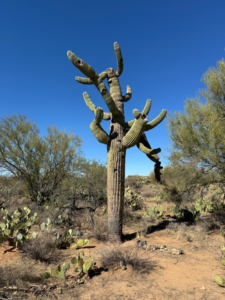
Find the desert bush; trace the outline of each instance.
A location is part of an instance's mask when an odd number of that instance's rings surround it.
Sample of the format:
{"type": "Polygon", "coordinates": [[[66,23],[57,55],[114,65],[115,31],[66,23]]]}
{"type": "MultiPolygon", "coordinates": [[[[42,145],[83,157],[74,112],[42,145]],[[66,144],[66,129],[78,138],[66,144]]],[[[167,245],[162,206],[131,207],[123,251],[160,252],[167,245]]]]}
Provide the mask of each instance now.
{"type": "Polygon", "coordinates": [[[101,220],[97,218],[94,221],[94,225],[92,229],[91,236],[97,240],[100,241],[104,242],[107,241],[108,225],[106,221],[105,220],[101,220]]]}
{"type": "MultiPolygon", "coordinates": [[[[154,171],[151,171],[148,177],[150,182],[151,183],[157,185],[158,183],[157,178],[156,180],[154,171]]],[[[162,171],[160,171],[161,173],[162,175],[162,171]]]]}
{"type": "Polygon", "coordinates": [[[114,246],[114,247],[111,251],[102,253],[101,262],[103,268],[113,268],[117,267],[122,269],[125,270],[127,265],[131,266],[133,271],[136,271],[142,273],[149,273],[153,268],[153,266],[149,260],[149,257],[147,253],[136,246],[135,246],[131,248],[125,248],[121,246],[119,247],[114,246]]]}
{"type": "Polygon", "coordinates": [[[134,216],[130,210],[125,208],[123,214],[123,222],[124,224],[131,223],[137,223],[138,221],[138,219],[142,218],[140,217],[134,216]]]}
{"type": "Polygon", "coordinates": [[[154,197],[159,193],[155,190],[151,190],[153,189],[148,188],[148,190],[141,191],[141,196],[142,194],[143,198],[150,198],[154,197]]]}
{"type": "Polygon", "coordinates": [[[5,286],[15,286],[19,288],[24,287],[28,284],[29,287],[29,283],[40,283],[41,279],[39,275],[37,275],[34,268],[34,264],[30,261],[26,260],[23,260],[20,264],[9,264],[7,261],[4,266],[0,266],[0,272],[1,276],[0,283],[0,288],[4,287],[5,286]]]}
{"type": "Polygon", "coordinates": [[[26,240],[21,246],[22,254],[23,257],[28,257],[37,261],[44,262],[48,264],[55,263],[57,263],[60,259],[59,250],[57,250],[53,240],[52,236],[46,232],[44,232],[38,236],[34,239],[30,240],[26,240]]]}
{"type": "Polygon", "coordinates": [[[132,188],[133,190],[137,190],[144,186],[144,185],[148,185],[150,182],[149,178],[144,176],[135,175],[133,176],[128,176],[125,180],[125,188],[129,187],[128,186],[132,188]]]}

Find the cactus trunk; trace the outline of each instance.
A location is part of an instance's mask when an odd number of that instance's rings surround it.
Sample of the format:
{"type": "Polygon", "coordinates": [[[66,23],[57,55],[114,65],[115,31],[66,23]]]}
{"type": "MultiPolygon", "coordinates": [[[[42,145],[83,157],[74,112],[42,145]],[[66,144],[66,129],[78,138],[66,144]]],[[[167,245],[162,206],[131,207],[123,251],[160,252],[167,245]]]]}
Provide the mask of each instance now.
{"type": "Polygon", "coordinates": [[[107,190],[108,212],[108,237],[110,241],[122,241],[122,223],[124,204],[124,193],[125,171],[125,157],[126,151],[122,144],[122,140],[126,132],[125,130],[124,111],[124,105],[122,101],[122,95],[120,87],[118,78],[115,74],[115,72],[112,68],[108,75],[108,84],[109,82],[111,96],[120,112],[122,113],[120,117],[112,117],[110,128],[110,134],[111,142],[107,146],[107,190]]]}
{"type": "Polygon", "coordinates": [[[119,151],[119,145],[114,145],[117,143],[121,143],[115,138],[113,145],[108,146],[107,161],[107,188],[108,210],[108,236],[109,240],[114,241],[121,241],[122,237],[122,221],[124,205],[124,192],[125,170],[125,151],[119,151]]]}

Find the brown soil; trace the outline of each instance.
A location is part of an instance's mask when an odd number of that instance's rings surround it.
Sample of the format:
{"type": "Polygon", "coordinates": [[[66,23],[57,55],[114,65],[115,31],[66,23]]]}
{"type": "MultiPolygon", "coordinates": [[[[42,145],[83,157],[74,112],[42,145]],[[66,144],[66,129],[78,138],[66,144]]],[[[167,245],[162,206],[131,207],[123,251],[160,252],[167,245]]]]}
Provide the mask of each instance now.
{"type": "MultiPolygon", "coordinates": [[[[101,263],[102,254],[107,254],[111,249],[115,249],[114,245],[103,243],[91,238],[87,247],[83,249],[85,256],[93,255],[96,263],[95,269],[90,278],[86,277],[82,278],[83,283],[78,284],[72,267],[66,272],[67,280],[63,281],[54,278],[46,279],[41,286],[44,294],[36,295],[32,292],[26,293],[15,289],[15,299],[20,296],[29,299],[77,299],[88,300],[107,299],[111,300],[122,299],[156,299],[203,300],[225,299],[225,288],[219,286],[214,280],[215,275],[220,275],[225,277],[225,268],[220,264],[221,256],[220,246],[224,244],[224,239],[220,234],[218,229],[206,231],[203,226],[212,219],[212,214],[206,213],[202,215],[197,225],[193,225],[176,231],[165,228],[164,223],[173,221],[167,212],[165,217],[151,223],[147,221],[137,223],[126,224],[123,229],[125,242],[119,246],[128,249],[134,248],[137,241],[135,236],[138,231],[143,230],[146,224],[152,226],[151,232],[142,238],[150,245],[165,245],[169,248],[179,248],[183,250],[184,254],[180,255],[174,255],[156,250],[152,252],[146,252],[152,265],[152,270],[148,273],[142,273],[135,271],[129,266],[123,271],[119,266],[107,269],[102,268],[101,263]],[[44,293],[44,290],[50,284],[56,286],[44,293]]],[[[1,268],[7,264],[18,265],[24,264],[21,251],[10,247],[5,243],[0,246],[0,256],[1,268]]],[[[79,253],[79,250],[73,250],[67,249],[61,250],[60,265],[64,262],[69,263],[71,258],[79,253]]],[[[39,274],[47,271],[47,264],[33,261],[32,260],[33,268],[37,274],[39,274]]],[[[57,265],[49,265],[54,269],[57,265]]],[[[161,203],[162,206],[168,203],[161,203]]],[[[141,214],[139,211],[134,214],[141,214]]],[[[141,250],[145,255],[145,250],[141,250]]],[[[10,294],[5,293],[6,296],[10,294]]]]}

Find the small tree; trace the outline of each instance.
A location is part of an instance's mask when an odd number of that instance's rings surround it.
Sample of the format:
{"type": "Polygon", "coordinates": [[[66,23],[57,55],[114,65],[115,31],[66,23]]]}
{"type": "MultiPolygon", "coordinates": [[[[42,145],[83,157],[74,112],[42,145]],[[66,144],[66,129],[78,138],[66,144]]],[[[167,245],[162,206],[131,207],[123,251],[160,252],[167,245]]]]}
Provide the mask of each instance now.
{"type": "MultiPolygon", "coordinates": [[[[170,161],[173,173],[177,172],[177,181],[179,184],[181,193],[197,187],[199,188],[216,182],[225,183],[225,141],[224,137],[225,127],[225,63],[223,59],[217,63],[217,68],[211,68],[203,76],[202,80],[208,87],[200,91],[199,96],[194,99],[187,99],[184,108],[184,113],[178,112],[173,115],[169,113],[166,125],[171,142],[169,150],[170,154],[168,157],[170,161]],[[200,102],[201,97],[206,99],[205,103],[200,102]],[[210,172],[213,168],[217,172],[210,172]],[[181,181],[183,186],[181,188],[181,181]]],[[[170,177],[174,180],[173,176],[170,177]]]]}
{"type": "Polygon", "coordinates": [[[9,171],[14,177],[24,182],[25,186],[25,194],[33,201],[41,205],[48,201],[62,181],[71,171],[74,166],[78,165],[80,156],[81,139],[76,136],[71,132],[70,135],[62,131],[58,131],[56,127],[52,127],[50,126],[47,128],[48,134],[45,138],[39,137],[39,130],[34,122],[32,125],[30,121],[26,121],[26,115],[20,115],[16,116],[15,115],[0,119],[0,165],[1,169],[9,171]]]}
{"type": "Polygon", "coordinates": [[[122,237],[122,220],[124,205],[125,164],[126,149],[133,147],[135,145],[152,160],[156,162],[156,173],[159,179],[160,162],[159,157],[155,155],[160,152],[161,148],[151,149],[144,133],[158,125],[164,119],[167,111],[163,110],[158,117],[151,122],[147,123],[148,119],[147,114],[149,113],[151,105],[151,100],[147,100],[146,105],[142,113],[135,109],[133,111],[135,119],[129,122],[125,122],[124,109],[124,103],[130,100],[132,93],[130,87],[127,85],[127,92],[125,96],[122,95],[118,77],[123,73],[123,60],[120,48],[118,44],[114,42],[114,48],[116,55],[118,67],[116,73],[111,67],[98,75],[93,68],[70,51],[66,52],[68,57],[75,67],[79,69],[87,78],[76,77],[75,79],[80,83],[89,85],[94,84],[101,94],[109,109],[109,113],[105,113],[102,108],[95,106],[86,91],[83,95],[88,108],[95,114],[95,119],[90,125],[90,129],[98,141],[103,144],[107,145],[107,190],[108,212],[108,233],[110,241],[121,241],[122,237]],[[102,120],[111,120],[110,133],[108,134],[104,131],[100,124],[102,120]],[[110,89],[110,94],[103,82],[106,78],[110,89]]]}

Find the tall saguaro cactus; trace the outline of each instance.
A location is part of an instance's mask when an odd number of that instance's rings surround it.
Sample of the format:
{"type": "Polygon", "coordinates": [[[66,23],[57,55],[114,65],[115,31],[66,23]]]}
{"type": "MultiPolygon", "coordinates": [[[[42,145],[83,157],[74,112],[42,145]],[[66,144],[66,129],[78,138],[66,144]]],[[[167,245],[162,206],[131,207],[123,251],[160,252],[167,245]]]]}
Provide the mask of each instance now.
{"type": "Polygon", "coordinates": [[[109,109],[109,113],[103,112],[103,109],[94,105],[87,92],[83,93],[84,100],[89,108],[96,115],[90,126],[91,131],[99,142],[107,145],[107,189],[108,211],[108,237],[110,241],[122,241],[122,221],[124,205],[125,160],[126,149],[133,147],[135,145],[153,161],[156,162],[155,169],[156,180],[160,180],[160,163],[157,154],[162,150],[159,148],[153,150],[148,142],[144,132],[154,128],[165,118],[167,111],[163,109],[158,117],[148,123],[148,115],[151,105],[151,100],[147,100],[146,105],[141,113],[136,109],[133,110],[134,120],[125,123],[124,108],[124,103],[130,100],[132,93],[130,87],[127,85],[127,91],[125,96],[122,95],[118,77],[123,73],[123,60],[120,48],[116,41],[114,45],[117,61],[117,70],[116,73],[111,67],[99,74],[96,73],[93,68],[70,51],[66,53],[73,65],[89,78],[75,77],[78,82],[84,84],[94,84],[101,94],[109,109]],[[102,120],[111,120],[110,129],[110,134],[106,133],[100,124],[102,120]],[[109,93],[103,81],[107,79],[110,90],[109,93]]]}

